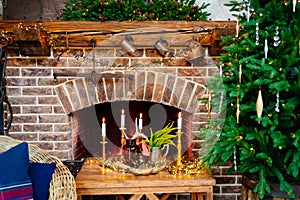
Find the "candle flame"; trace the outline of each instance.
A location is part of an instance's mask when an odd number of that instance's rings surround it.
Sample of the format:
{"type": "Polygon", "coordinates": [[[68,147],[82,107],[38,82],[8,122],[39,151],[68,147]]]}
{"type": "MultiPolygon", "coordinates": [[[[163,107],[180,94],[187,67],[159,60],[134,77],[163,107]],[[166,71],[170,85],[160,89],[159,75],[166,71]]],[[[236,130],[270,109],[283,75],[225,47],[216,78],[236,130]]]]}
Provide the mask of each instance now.
{"type": "Polygon", "coordinates": [[[140,119],[142,119],[142,113],[140,113],[140,119]]]}
{"type": "Polygon", "coordinates": [[[124,115],[124,109],[122,109],[122,115],[124,115]]]}
{"type": "Polygon", "coordinates": [[[178,113],[178,118],[181,118],[181,112],[178,113]]]}
{"type": "Polygon", "coordinates": [[[102,121],[104,124],[105,122],[105,118],[103,116],[102,121]]]}

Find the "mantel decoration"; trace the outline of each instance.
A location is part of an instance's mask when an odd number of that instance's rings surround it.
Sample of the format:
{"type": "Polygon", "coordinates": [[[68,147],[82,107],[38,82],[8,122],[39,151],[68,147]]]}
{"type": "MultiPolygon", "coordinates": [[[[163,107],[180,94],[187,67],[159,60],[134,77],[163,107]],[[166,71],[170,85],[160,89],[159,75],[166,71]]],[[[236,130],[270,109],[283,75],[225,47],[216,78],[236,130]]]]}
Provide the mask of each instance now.
{"type": "MultiPolygon", "coordinates": [[[[206,149],[203,161],[208,167],[215,165],[219,166],[231,160],[232,166],[230,172],[241,173],[245,176],[255,177],[257,181],[253,190],[262,200],[266,195],[274,195],[275,188],[271,188],[272,183],[277,183],[284,196],[280,198],[299,198],[300,194],[296,195],[296,189],[295,184],[299,186],[300,176],[300,86],[300,2],[295,0],[243,0],[242,2],[232,1],[228,4],[236,14],[237,18],[236,35],[223,38],[224,48],[227,52],[218,59],[221,63],[219,66],[226,93],[226,117],[222,131],[213,145],[206,149]]],[[[208,131],[216,128],[212,119],[206,128],[200,134],[215,133],[208,131]]],[[[215,81],[219,81],[220,77],[216,77],[215,81]]]]}

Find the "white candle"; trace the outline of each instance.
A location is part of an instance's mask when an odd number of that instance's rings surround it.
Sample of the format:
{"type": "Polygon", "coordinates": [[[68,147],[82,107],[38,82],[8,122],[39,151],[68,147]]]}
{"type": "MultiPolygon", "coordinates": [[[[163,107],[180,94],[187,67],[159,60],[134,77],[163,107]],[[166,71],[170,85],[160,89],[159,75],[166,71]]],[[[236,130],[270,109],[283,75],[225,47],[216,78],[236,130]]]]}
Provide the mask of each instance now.
{"type": "Polygon", "coordinates": [[[102,136],[106,136],[106,127],[105,118],[102,118],[102,136]]]}
{"type": "Polygon", "coordinates": [[[179,112],[178,115],[177,123],[178,127],[178,130],[181,131],[182,127],[182,119],[181,112],[179,112]]]}
{"type": "Polygon", "coordinates": [[[125,126],[125,118],[124,109],[122,109],[121,120],[121,128],[124,128],[125,126]]]}
{"type": "Polygon", "coordinates": [[[139,124],[139,130],[142,130],[143,119],[142,118],[142,113],[140,113],[139,124]]]}

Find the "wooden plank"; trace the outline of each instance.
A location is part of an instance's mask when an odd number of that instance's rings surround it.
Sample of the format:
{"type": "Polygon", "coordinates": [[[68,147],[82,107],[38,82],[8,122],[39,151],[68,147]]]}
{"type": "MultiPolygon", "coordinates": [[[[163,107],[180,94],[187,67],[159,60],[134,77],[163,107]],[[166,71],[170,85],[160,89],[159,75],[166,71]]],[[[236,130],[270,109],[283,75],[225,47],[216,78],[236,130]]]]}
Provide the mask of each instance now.
{"type": "MultiPolygon", "coordinates": [[[[171,175],[164,171],[160,173],[155,175],[145,176],[136,176],[132,174],[128,173],[121,173],[109,170],[106,170],[96,164],[84,164],[80,172],[76,178],[76,187],[80,195],[97,195],[120,194],[143,194],[166,193],[169,195],[171,193],[181,193],[185,192],[194,193],[205,192],[210,198],[212,195],[212,186],[216,184],[215,180],[211,176],[207,174],[184,176],[185,175],[177,176],[171,175]]],[[[151,194],[150,196],[154,198],[151,194]]]]}
{"type": "Polygon", "coordinates": [[[191,22],[181,21],[129,21],[119,22],[115,21],[105,22],[75,21],[27,21],[5,20],[0,21],[0,29],[7,34],[13,34],[13,30],[24,27],[35,29],[41,29],[47,32],[49,46],[87,47],[92,47],[91,39],[96,39],[96,46],[119,46],[126,34],[131,34],[134,39],[135,45],[140,46],[150,46],[161,37],[165,37],[174,46],[180,46],[185,44],[196,36],[202,45],[207,45],[208,37],[215,29],[215,39],[220,40],[220,36],[232,34],[232,30],[235,30],[235,23],[232,21],[195,21],[191,22]]]}

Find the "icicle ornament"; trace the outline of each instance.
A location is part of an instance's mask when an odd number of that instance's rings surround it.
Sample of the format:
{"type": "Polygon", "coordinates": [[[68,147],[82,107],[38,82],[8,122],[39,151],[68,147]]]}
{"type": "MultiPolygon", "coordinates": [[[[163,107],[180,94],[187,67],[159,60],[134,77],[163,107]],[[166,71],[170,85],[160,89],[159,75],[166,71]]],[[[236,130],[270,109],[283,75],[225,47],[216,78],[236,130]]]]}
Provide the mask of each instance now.
{"type": "Polygon", "coordinates": [[[238,37],[239,33],[239,20],[237,16],[236,27],[236,37],[238,37]]]}
{"type": "Polygon", "coordinates": [[[278,92],[276,95],[276,105],[275,110],[276,112],[280,112],[279,106],[280,102],[280,95],[278,92]]]}
{"type": "Polygon", "coordinates": [[[274,47],[278,47],[280,43],[279,38],[280,40],[279,33],[279,28],[277,25],[275,29],[275,34],[273,40],[274,38],[274,44],[273,42],[274,47]]]}
{"type": "Polygon", "coordinates": [[[268,41],[266,37],[265,42],[264,50],[265,58],[266,60],[268,57],[268,41]]]}
{"type": "Polygon", "coordinates": [[[237,97],[237,106],[236,115],[237,125],[239,123],[240,109],[240,102],[239,104],[240,100],[238,95],[237,97]]]}
{"type": "Polygon", "coordinates": [[[255,43],[258,47],[259,43],[259,24],[257,21],[256,26],[256,43],[255,43]]]}
{"type": "Polygon", "coordinates": [[[259,125],[260,124],[260,120],[262,115],[263,107],[263,102],[261,88],[258,93],[258,97],[256,103],[256,108],[258,120],[259,125]]]}
{"type": "Polygon", "coordinates": [[[251,21],[250,20],[250,1],[247,5],[247,22],[251,21]]]}
{"type": "Polygon", "coordinates": [[[296,8],[297,0],[293,0],[293,12],[297,11],[296,10],[296,8]]]}
{"type": "Polygon", "coordinates": [[[238,72],[239,79],[239,83],[241,83],[242,79],[242,65],[240,63],[239,68],[239,74],[238,72]]]}
{"type": "Polygon", "coordinates": [[[234,170],[237,171],[237,162],[236,149],[236,145],[234,148],[234,153],[233,151],[234,155],[234,170]]]}

